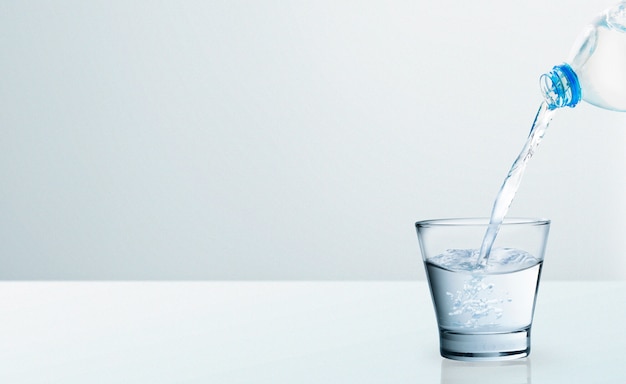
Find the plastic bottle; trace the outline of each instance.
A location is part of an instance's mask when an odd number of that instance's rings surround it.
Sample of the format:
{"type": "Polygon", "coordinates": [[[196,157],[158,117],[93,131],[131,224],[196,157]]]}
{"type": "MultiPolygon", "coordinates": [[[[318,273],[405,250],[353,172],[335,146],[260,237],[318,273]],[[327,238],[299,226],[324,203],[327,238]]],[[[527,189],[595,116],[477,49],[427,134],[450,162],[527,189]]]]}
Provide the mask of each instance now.
{"type": "Polygon", "coordinates": [[[625,0],[602,13],[588,25],[574,45],[570,55],[570,59],[565,63],[556,66],[549,72],[541,76],[540,83],[543,96],[550,109],[565,107],[574,107],[582,100],[599,107],[610,110],[619,111],[626,111],[626,0],[625,0]]]}

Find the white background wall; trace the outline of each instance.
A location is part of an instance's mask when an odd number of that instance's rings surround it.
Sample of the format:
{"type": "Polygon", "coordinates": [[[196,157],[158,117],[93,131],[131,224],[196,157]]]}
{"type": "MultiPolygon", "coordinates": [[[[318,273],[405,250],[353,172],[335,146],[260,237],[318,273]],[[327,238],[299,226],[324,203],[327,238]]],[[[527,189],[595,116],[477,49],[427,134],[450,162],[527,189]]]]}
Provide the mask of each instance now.
{"type": "MultiPolygon", "coordinates": [[[[0,6],[0,279],[424,279],[413,223],[420,219],[461,216],[486,216],[508,168],[520,150],[540,101],[538,76],[565,59],[578,32],[597,13],[613,3],[605,0],[505,1],[246,1],[242,0],[178,1],[3,1],[0,6]]],[[[558,112],[526,175],[510,213],[519,216],[541,216],[553,219],[544,275],[546,279],[626,279],[626,115],[583,105],[558,112]]]]}

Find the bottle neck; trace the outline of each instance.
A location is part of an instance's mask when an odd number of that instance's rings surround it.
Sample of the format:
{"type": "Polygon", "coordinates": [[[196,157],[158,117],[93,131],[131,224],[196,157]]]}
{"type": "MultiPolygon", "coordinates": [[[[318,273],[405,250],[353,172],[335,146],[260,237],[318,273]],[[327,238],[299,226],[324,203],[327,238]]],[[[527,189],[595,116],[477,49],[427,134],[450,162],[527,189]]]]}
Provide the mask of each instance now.
{"type": "Polygon", "coordinates": [[[575,107],[581,99],[581,88],[576,74],[572,68],[566,63],[553,67],[551,71],[541,76],[540,83],[542,94],[548,106],[551,110],[563,107],[575,107]]]}

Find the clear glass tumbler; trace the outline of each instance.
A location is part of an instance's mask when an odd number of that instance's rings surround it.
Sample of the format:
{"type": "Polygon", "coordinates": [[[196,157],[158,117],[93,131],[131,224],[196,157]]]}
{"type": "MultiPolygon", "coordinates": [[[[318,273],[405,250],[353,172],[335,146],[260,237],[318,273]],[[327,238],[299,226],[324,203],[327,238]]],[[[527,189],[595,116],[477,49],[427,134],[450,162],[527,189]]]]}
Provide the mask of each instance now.
{"type": "Polygon", "coordinates": [[[486,360],[509,360],[528,356],[530,352],[530,333],[550,223],[547,219],[507,218],[502,224],[490,253],[485,258],[480,255],[481,242],[488,228],[489,219],[485,218],[423,220],[416,223],[417,233],[424,262],[439,329],[441,355],[446,358],[469,361],[486,360]]]}

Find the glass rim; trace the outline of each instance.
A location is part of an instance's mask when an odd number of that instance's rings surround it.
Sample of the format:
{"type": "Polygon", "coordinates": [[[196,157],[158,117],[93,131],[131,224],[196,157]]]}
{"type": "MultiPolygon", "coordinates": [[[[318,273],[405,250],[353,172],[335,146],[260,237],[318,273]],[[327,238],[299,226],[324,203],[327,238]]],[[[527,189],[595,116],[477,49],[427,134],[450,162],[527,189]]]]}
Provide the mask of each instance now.
{"type": "MultiPolygon", "coordinates": [[[[485,227],[489,225],[490,218],[486,217],[468,217],[464,218],[446,218],[422,220],[416,222],[415,225],[418,228],[433,227],[472,226],[485,227]]],[[[544,225],[548,225],[551,223],[551,219],[541,218],[515,217],[506,217],[501,224],[505,226],[528,225],[535,225],[539,226],[544,225]]]]}

